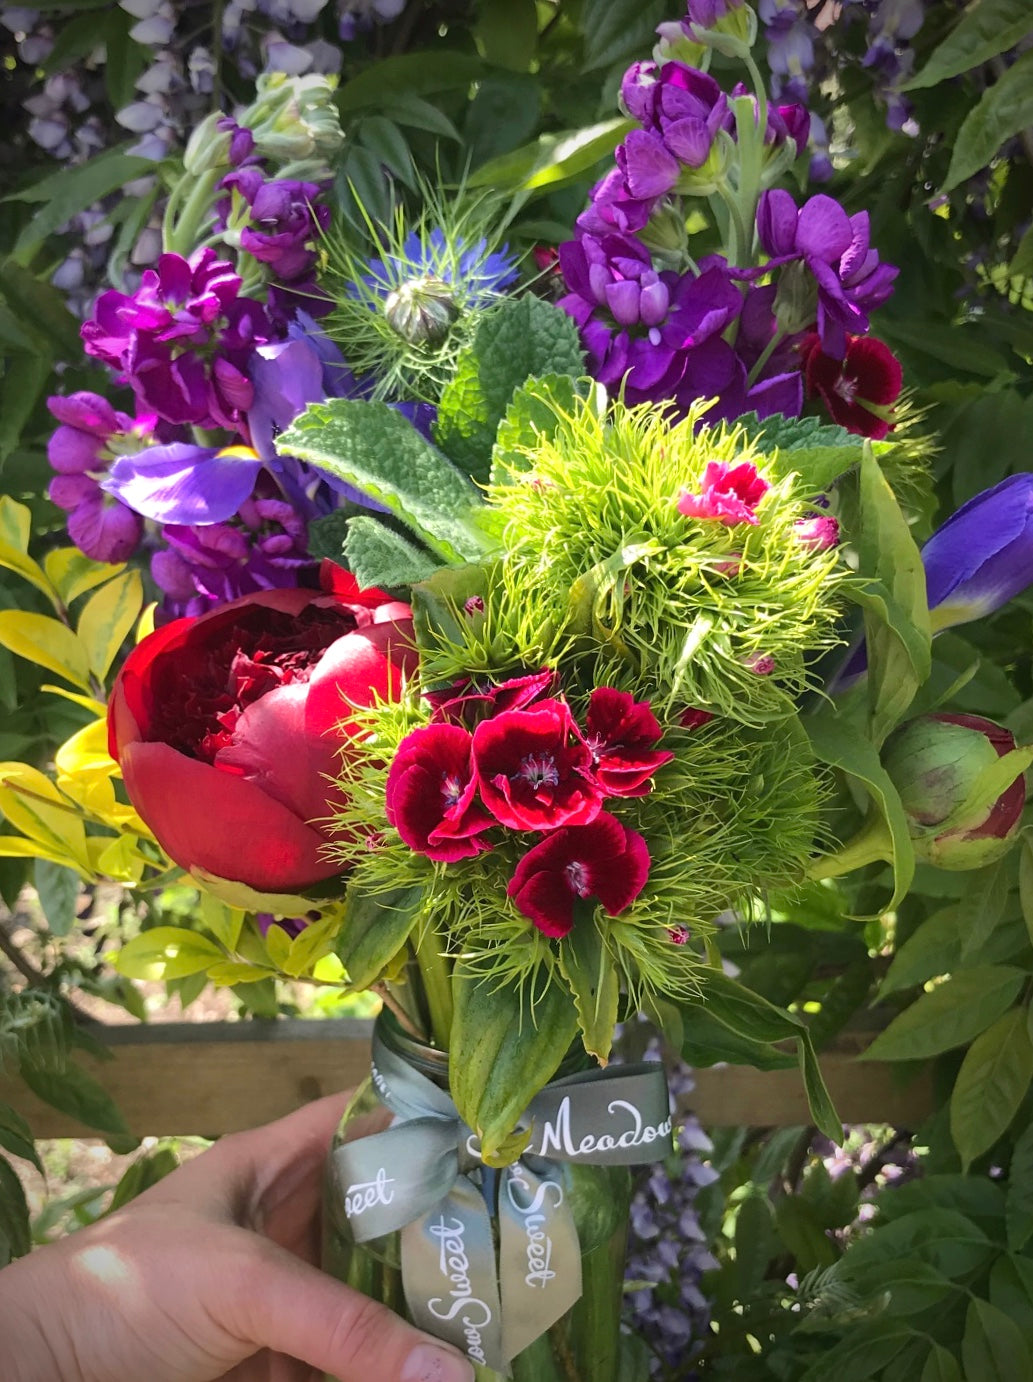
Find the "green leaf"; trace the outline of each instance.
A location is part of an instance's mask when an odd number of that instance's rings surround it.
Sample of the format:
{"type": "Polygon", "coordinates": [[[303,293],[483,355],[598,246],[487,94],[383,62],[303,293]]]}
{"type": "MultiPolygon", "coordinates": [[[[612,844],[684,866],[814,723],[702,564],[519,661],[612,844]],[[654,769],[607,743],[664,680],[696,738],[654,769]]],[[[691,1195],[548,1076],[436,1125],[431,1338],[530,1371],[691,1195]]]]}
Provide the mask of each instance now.
{"type": "Polygon", "coordinates": [[[106,24],[93,14],[87,13],[73,18],[63,23],[57,33],[54,44],[40,68],[46,76],[62,71],[92,54],[106,43],[106,24]]]}
{"type": "Polygon", "coordinates": [[[1023,236],[1009,265],[1009,274],[1014,276],[1033,277],[1033,227],[1029,228],[1023,236]]]}
{"type": "Polygon", "coordinates": [[[858,517],[853,533],[858,552],[859,575],[871,584],[864,599],[871,737],[877,747],[901,721],[920,686],[928,679],[931,668],[931,636],[924,569],[918,548],[896,498],[876,462],[870,446],[864,446],[858,477],[858,517]]]}
{"type": "Polygon", "coordinates": [[[898,792],[882,766],[876,749],[869,739],[828,708],[802,720],[816,758],[827,765],[837,768],[861,784],[870,799],[872,812],[885,839],[885,857],[893,863],[894,893],[885,910],[893,910],[907,893],[914,875],[914,851],[907,820],[898,792]]]}
{"type": "Polygon", "coordinates": [[[963,1377],[959,1366],[953,1355],[944,1347],[934,1342],[926,1360],[919,1382],[963,1382],[963,1377]]]}
{"type": "Polygon", "coordinates": [[[348,520],[344,551],[348,567],[355,575],[362,588],[381,587],[389,590],[409,585],[428,578],[440,564],[427,552],[376,519],[359,515],[348,520]]]}
{"type": "Polygon", "coordinates": [[[978,0],[961,14],[955,27],[933,52],[919,73],[903,85],[903,91],[927,88],[981,66],[994,57],[1009,50],[1030,32],[1031,18],[1028,0],[978,0]]]}
{"type": "Polygon", "coordinates": [[[347,971],[349,982],[356,989],[365,989],[377,980],[407,941],[418,919],[424,896],[423,887],[417,886],[395,889],[390,892],[371,894],[351,883],[346,894],[343,923],[336,943],[335,951],[347,971]]]}
{"type": "Polygon", "coordinates": [[[563,184],[579,178],[612,152],[630,130],[636,128],[635,123],[622,117],[609,119],[575,130],[541,135],[533,142],[501,154],[481,164],[468,179],[470,185],[510,191],[553,191],[563,184]]]}
{"type": "Polygon", "coordinates": [[[966,1171],[975,1159],[993,1146],[1009,1127],[1033,1079],[1033,1046],[1027,1029],[1025,1008],[1015,1006],[972,1041],[959,1071],[951,1097],[950,1110],[951,1135],[966,1171]]]}
{"type": "Polygon", "coordinates": [[[555,434],[564,414],[569,414],[584,391],[584,382],[567,375],[546,374],[532,379],[524,386],[516,390],[497,429],[492,452],[491,482],[495,484],[504,483],[512,476],[530,469],[533,463],[527,453],[555,434]]]}
{"type": "Polygon", "coordinates": [[[66,168],[8,196],[5,200],[46,203],[22,230],[16,243],[14,253],[20,263],[27,263],[46,239],[79,212],[133,180],[156,170],[154,161],[122,152],[128,145],[106,151],[78,167],[66,168]]]}
{"type": "Polygon", "coordinates": [[[485,73],[484,63],[472,54],[442,49],[430,52],[423,50],[391,57],[370,65],[348,79],[337,93],[336,100],[339,110],[344,114],[370,107],[390,107],[396,97],[422,97],[435,92],[467,88],[485,73]]]}
{"type": "Polygon", "coordinates": [[[54,362],[48,354],[36,347],[32,353],[17,354],[7,359],[0,380],[0,465],[18,447],[24,429],[50,380],[54,362]]]}
{"type": "Polygon", "coordinates": [[[681,1045],[682,1057],[691,1066],[707,1067],[720,1063],[752,1066],[761,1070],[790,1069],[798,1064],[798,1058],[769,1044],[743,1035],[735,1031],[711,1012],[702,1001],[678,1003],[677,1010],[682,1022],[683,1040],[681,1045]]]}
{"type": "MultiPolygon", "coordinates": [[[[995,863],[973,873],[969,880],[969,886],[960,904],[963,914],[961,957],[967,963],[983,948],[994,929],[1003,920],[1013,878],[1012,859],[1006,856],[995,863]]],[[[989,808],[996,796],[986,804],[989,808]]]]}
{"type": "Polygon", "coordinates": [[[559,947],[559,967],[573,994],[586,1050],[604,1064],[610,1055],[617,1018],[620,993],[620,981],[617,969],[609,954],[598,923],[590,915],[581,918],[559,947]]]}
{"type": "Polygon", "coordinates": [[[1019,894],[1022,914],[1031,942],[1033,942],[1033,838],[1027,833],[1023,833],[1019,849],[1019,894]]]}
{"type": "Polygon", "coordinates": [[[371,151],[379,160],[408,186],[413,187],[413,162],[407,139],[393,121],[381,115],[372,115],[364,118],[358,128],[358,137],[363,146],[371,151]]]}
{"type": "Polygon", "coordinates": [[[772,1205],[766,1194],[754,1191],[743,1200],[736,1215],[734,1235],[736,1292],[740,1300],[750,1300],[760,1288],[766,1277],[768,1266],[778,1250],[775,1221],[772,1205]]]}
{"type": "Polygon", "coordinates": [[[477,19],[473,27],[473,35],[487,62],[499,67],[521,72],[529,70],[536,52],[538,39],[538,18],[535,0],[480,0],[477,19]]]}
{"type": "Polygon", "coordinates": [[[775,1206],[775,1219],[778,1232],[785,1246],[795,1259],[801,1274],[820,1268],[829,1267],[838,1259],[839,1253],[834,1243],[826,1233],[823,1225],[812,1207],[798,1195],[786,1195],[779,1198],[775,1206]]]}
{"type": "Polygon", "coordinates": [[[419,97],[409,93],[397,93],[387,99],[386,104],[394,121],[400,124],[438,134],[455,141],[460,141],[460,135],[452,121],[437,107],[419,97]]]}
{"type": "Polygon", "coordinates": [[[471,559],[486,551],[486,540],[476,527],[476,512],[483,502],[464,476],[399,413],[386,404],[333,398],[325,403],[311,404],[276,441],[281,454],[295,456],[338,477],[382,503],[447,562],[471,559]]]}
{"type": "Polygon", "coordinates": [[[938,910],[924,920],[895,954],[878,994],[880,999],[951,972],[960,961],[962,944],[961,925],[963,910],[959,904],[951,904],[938,910]]]}
{"type": "Polygon", "coordinates": [[[880,1271],[888,1265],[907,1257],[916,1258],[931,1265],[952,1281],[964,1278],[984,1267],[997,1251],[997,1247],[977,1225],[954,1209],[938,1208],[912,1212],[879,1227],[869,1235],[852,1243],[843,1265],[844,1274],[851,1277],[880,1271]]]}
{"type": "Polygon", "coordinates": [[[426,579],[413,585],[410,591],[416,640],[422,653],[429,656],[442,643],[463,645],[468,618],[464,607],[471,598],[481,598],[489,606],[498,567],[476,564],[440,568],[426,579]]]}
{"type": "Polygon", "coordinates": [[[57,937],[65,937],[70,933],[76,922],[76,911],[81,885],[79,874],[74,869],[42,859],[36,859],[34,863],[34,885],[51,934],[57,937]]]}
{"type": "Polygon", "coordinates": [[[175,1152],[169,1147],[159,1147],[152,1152],[141,1156],[130,1165],[117,1183],[106,1213],[110,1214],[129,1203],[144,1191],[157,1183],[177,1168],[179,1160],[175,1152]]]}
{"type": "Polygon", "coordinates": [[[883,1322],[856,1325],[843,1337],[822,1352],[819,1358],[793,1381],[800,1382],[863,1382],[874,1377],[904,1349],[914,1336],[910,1328],[902,1327],[890,1328],[883,1322]]]}
{"type": "Polygon", "coordinates": [[[961,1348],[962,1361],[966,1377],[983,1382],[1013,1382],[1033,1376],[1033,1358],[1019,1328],[1004,1312],[979,1297],[973,1297],[969,1302],[961,1348]]]}
{"type": "Polygon", "coordinates": [[[31,1130],[29,1126],[19,1113],[6,1103],[0,1103],[0,1146],[13,1155],[28,1161],[42,1174],[43,1166],[36,1150],[31,1130]]]}
{"type": "Polygon", "coordinates": [[[761,420],[754,411],[736,419],[735,426],[744,428],[747,440],[762,453],[775,456],[774,468],[779,477],[795,472],[807,486],[817,492],[824,490],[843,473],[860,463],[863,450],[863,442],[858,436],[837,425],[824,423],[817,417],[795,419],[777,413],[761,420]]]}
{"type": "Polygon", "coordinates": [[[20,1179],[5,1157],[0,1156],[0,1268],[11,1260],[28,1254],[32,1246],[29,1209],[20,1179]]]}
{"type": "Polygon", "coordinates": [[[1033,51],[1027,51],[986,90],[977,104],[966,117],[954,143],[947,175],[940,190],[945,193],[988,165],[1006,141],[1033,123],[1033,51]]]}
{"type": "Polygon", "coordinates": [[[142,579],[138,570],[127,570],[104,585],[91,596],[84,606],[77,622],[77,634],[87,654],[91,671],[103,683],[123,643],[130,633],[140,614],[144,599],[142,579]]]}
{"type": "Polygon", "coordinates": [[[73,1063],[68,1063],[63,1070],[46,1070],[23,1061],[20,1068],[22,1078],[33,1093],[47,1104],[74,1118],[86,1126],[110,1134],[123,1134],[128,1131],[124,1119],[110,1096],[92,1076],[73,1063]]]}
{"type": "Polygon", "coordinates": [[[133,18],[119,7],[109,15],[106,36],[106,60],[104,66],[104,76],[108,97],[114,110],[118,110],[127,105],[136,98],[136,83],[146,66],[150,53],[129,36],[134,23],[133,18]]]}
{"type": "Polygon", "coordinates": [[[450,1044],[450,1088],[460,1115],[480,1137],[485,1162],[492,1165],[532,1098],[553,1078],[578,1032],[576,1007],[564,987],[551,983],[533,1004],[527,986],[485,984],[479,974],[459,961],[452,976],[455,1011],[450,1044]]]}
{"type": "MultiPolygon", "coordinates": [[[[63,295],[48,282],[32,273],[13,259],[9,259],[0,266],[0,291],[7,303],[36,338],[42,337],[50,344],[55,353],[68,360],[77,360],[82,349],[79,333],[79,323],[69,310],[63,295]]],[[[33,214],[30,226],[37,226],[47,213],[43,211],[33,214]]]]}
{"type": "Polygon", "coordinates": [[[436,440],[449,457],[476,480],[487,481],[497,430],[515,394],[530,377],[551,374],[581,375],[585,367],[575,324],[564,312],[530,294],[505,300],[482,317],[471,344],[459,357],[454,377],[442,392],[435,432],[436,440]]]}
{"type": "Polygon", "coordinates": [[[868,1263],[864,1268],[852,1268],[849,1254],[842,1266],[842,1276],[861,1295],[879,1302],[883,1314],[891,1316],[911,1315],[939,1304],[957,1289],[953,1282],[934,1266],[916,1257],[905,1256],[891,1261],[880,1260],[868,1263]]]}
{"type": "Polygon", "coordinates": [[[1015,1252],[1021,1251],[1033,1236],[1033,1122],[1023,1130],[1015,1143],[1010,1162],[1006,1196],[1006,1228],[1008,1247],[1015,1252]]]}
{"type": "Polygon", "coordinates": [[[199,933],[185,928],[169,926],[157,926],[131,939],[114,956],[112,962],[118,971],[130,978],[153,981],[177,978],[205,971],[213,964],[223,962],[227,957],[216,944],[199,933]]]}
{"type": "Polygon", "coordinates": [[[843,1126],[830,1097],[810,1035],[806,1032],[798,1041],[799,1062],[812,1119],[818,1130],[839,1146],[843,1140],[843,1126]]]}
{"type": "Polygon", "coordinates": [[[584,36],[584,71],[607,67],[632,54],[639,55],[652,47],[657,25],[669,16],[669,7],[664,0],[585,0],[581,25],[584,36]]]}
{"type": "Polygon", "coordinates": [[[950,979],[925,993],[893,1020],[859,1058],[865,1060],[909,1060],[927,1058],[970,1042],[1010,1008],[1026,978],[1024,971],[1007,966],[985,965],[955,973],[950,979]]]}

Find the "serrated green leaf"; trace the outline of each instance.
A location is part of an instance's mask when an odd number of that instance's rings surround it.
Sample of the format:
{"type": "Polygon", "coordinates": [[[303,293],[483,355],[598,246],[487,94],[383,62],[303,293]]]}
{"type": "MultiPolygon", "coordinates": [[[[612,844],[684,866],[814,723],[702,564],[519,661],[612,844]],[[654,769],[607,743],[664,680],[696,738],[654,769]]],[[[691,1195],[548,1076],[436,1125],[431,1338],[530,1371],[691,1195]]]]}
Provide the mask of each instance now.
{"type": "Polygon", "coordinates": [[[890,1023],[860,1057],[864,1060],[910,1060],[927,1058],[970,1042],[1005,1013],[1015,1000],[1026,977],[1024,971],[1008,966],[983,965],[969,970],[959,970],[948,980],[922,995],[890,1023]]]}
{"type": "Polygon", "coordinates": [[[277,449],[327,471],[382,503],[446,561],[471,560],[487,550],[488,542],[476,526],[480,497],[460,472],[397,411],[385,404],[334,398],[325,403],[310,405],[277,440],[277,449]]]}
{"type": "Polygon", "coordinates": [[[736,419],[735,426],[744,428],[747,440],[765,454],[777,455],[773,468],[780,477],[795,472],[808,487],[819,493],[845,472],[860,463],[863,451],[863,439],[839,426],[822,422],[819,418],[790,418],[778,413],[760,420],[754,411],[736,419]]]}
{"type": "Polygon", "coordinates": [[[347,509],[341,508],[314,520],[308,526],[308,547],[312,556],[317,560],[328,559],[338,564],[344,563],[344,552],[349,524],[352,516],[347,509]]]}
{"type": "Polygon", "coordinates": [[[582,375],[585,363],[574,323],[564,312],[530,294],[505,300],[484,315],[478,325],[472,344],[461,353],[454,377],[442,393],[435,430],[436,440],[452,461],[478,481],[487,481],[497,430],[516,392],[529,378],[550,374],[582,375]]]}
{"type": "Polygon", "coordinates": [[[441,565],[430,554],[378,520],[363,516],[355,516],[348,521],[344,549],[347,565],[363,588],[374,587],[396,589],[427,579],[441,565]]]}
{"type": "Polygon", "coordinates": [[[948,172],[940,190],[945,194],[990,163],[1005,142],[1033,123],[1033,51],[1027,51],[986,90],[977,104],[967,115],[954,143],[948,172]]]}
{"type": "Polygon", "coordinates": [[[620,994],[620,979],[597,923],[591,916],[581,918],[559,947],[559,967],[573,995],[586,1049],[605,1065],[609,1057],[617,1020],[620,994]]]}
{"type": "Polygon", "coordinates": [[[1023,1131],[1015,1143],[1010,1162],[1006,1196],[1006,1227],[1008,1246],[1014,1252],[1021,1252],[1033,1236],[1033,1124],[1029,1124],[1023,1131]]]}
{"type": "Polygon", "coordinates": [[[1028,0],[978,0],[960,14],[957,24],[933,52],[921,70],[901,87],[905,91],[927,88],[981,66],[999,54],[1006,52],[1030,32],[1031,18],[1028,0]]]}
{"type": "Polygon", "coordinates": [[[355,989],[365,989],[376,981],[405,944],[418,920],[424,896],[422,886],[395,889],[389,892],[372,894],[360,889],[353,883],[348,888],[345,900],[344,917],[334,950],[347,972],[349,983],[355,989]]]}
{"type": "Polygon", "coordinates": [[[575,379],[569,375],[548,374],[535,378],[516,390],[497,429],[492,452],[491,482],[496,484],[503,483],[511,476],[531,468],[533,463],[527,453],[555,433],[564,414],[571,411],[579,397],[583,397],[588,386],[586,381],[575,379]]]}
{"type": "Polygon", "coordinates": [[[966,1054],[953,1089],[950,1106],[951,1135],[966,1170],[976,1158],[989,1149],[1009,1127],[1033,1079],[1033,1048],[1027,1028],[1025,1009],[1016,1006],[1007,1012],[974,1040],[966,1054]]]}

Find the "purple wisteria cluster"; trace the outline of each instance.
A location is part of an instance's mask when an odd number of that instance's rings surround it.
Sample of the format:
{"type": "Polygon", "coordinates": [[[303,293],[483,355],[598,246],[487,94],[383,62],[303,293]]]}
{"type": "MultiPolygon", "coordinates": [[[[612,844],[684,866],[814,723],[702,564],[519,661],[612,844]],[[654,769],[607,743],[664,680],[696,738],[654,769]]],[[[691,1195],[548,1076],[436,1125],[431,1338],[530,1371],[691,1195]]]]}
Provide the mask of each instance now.
{"type": "MultiPolygon", "coordinates": [[[[713,1146],[695,1117],[681,1114],[676,1135],[676,1154],[669,1162],[656,1164],[637,1188],[631,1206],[629,1253],[625,1275],[626,1289],[625,1323],[647,1345],[653,1355],[651,1376],[682,1375],[707,1335],[711,1308],[701,1286],[703,1274],[719,1266],[708,1248],[695,1203],[699,1191],[718,1179],[718,1172],[704,1161],[713,1146]]],[[[667,1070],[673,1111],[681,1107],[693,1088],[691,1071],[679,1062],[667,1070]]],[[[659,1046],[655,1042],[646,1050],[646,1058],[659,1058],[659,1046]]]]}
{"type": "MultiPolygon", "coordinates": [[[[744,413],[800,415],[805,400],[804,341],[811,351],[814,337],[832,365],[845,361],[851,341],[869,332],[869,313],[889,296],[897,270],[881,262],[870,240],[867,212],[849,216],[833,198],[819,194],[798,207],[791,194],[770,185],[806,148],[810,120],[802,105],[772,106],[740,84],[727,94],[708,71],[671,58],[634,64],[621,83],[621,105],[639,124],[616,150],[615,168],[594,187],[590,205],[577,221],[578,237],[560,246],[560,263],[568,291],[559,304],[577,321],[593,375],[631,403],[668,402],[682,415],[699,399],[714,399],[706,420],[734,419],[744,413]],[[721,238],[704,238],[706,252],[693,255],[687,228],[688,212],[701,207],[721,238]]],[[[706,26],[736,20],[740,6],[720,0],[691,0],[683,27],[687,37],[706,39],[706,26]]],[[[732,42],[748,62],[748,45],[732,34],[732,42]]],[[[676,51],[668,33],[663,51],[676,51]]]]}

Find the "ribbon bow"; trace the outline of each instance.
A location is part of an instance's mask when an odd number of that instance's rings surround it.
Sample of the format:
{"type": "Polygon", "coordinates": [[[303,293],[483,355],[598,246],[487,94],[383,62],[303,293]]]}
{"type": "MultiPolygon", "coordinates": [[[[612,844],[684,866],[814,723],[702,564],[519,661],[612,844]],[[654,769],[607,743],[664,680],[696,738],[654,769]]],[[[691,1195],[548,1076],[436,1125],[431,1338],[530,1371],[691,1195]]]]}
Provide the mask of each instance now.
{"type": "Polygon", "coordinates": [[[478,1365],[509,1375],[509,1362],[571,1308],[581,1296],[581,1253],[575,1225],[555,1161],[627,1165],[661,1159],[671,1150],[668,1093],[662,1068],[653,1063],[591,1071],[556,1080],[534,1097],[521,1124],[530,1128],[530,1142],[519,1160],[497,1173],[482,1166],[477,1139],[446,1092],[388,1048],[375,1031],[371,1077],[380,1099],[397,1117],[388,1130],[340,1146],[333,1155],[335,1181],[355,1240],[363,1242],[400,1230],[403,1291],[413,1323],[452,1344],[478,1365]],[[499,1249],[497,1266],[489,1200],[498,1186],[499,1249]]]}

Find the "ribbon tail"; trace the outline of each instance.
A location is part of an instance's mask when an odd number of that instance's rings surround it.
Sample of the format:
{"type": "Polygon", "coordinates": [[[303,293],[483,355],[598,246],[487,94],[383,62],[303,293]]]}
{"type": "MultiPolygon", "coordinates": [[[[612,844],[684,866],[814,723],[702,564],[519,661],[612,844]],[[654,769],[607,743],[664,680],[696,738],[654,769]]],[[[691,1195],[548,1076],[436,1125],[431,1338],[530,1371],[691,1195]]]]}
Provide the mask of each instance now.
{"type": "Polygon", "coordinates": [[[491,1220],[482,1195],[472,1183],[460,1177],[452,1189],[433,1209],[401,1230],[401,1251],[403,1287],[410,1318],[417,1327],[452,1344],[474,1364],[510,1375],[502,1345],[502,1322],[491,1220]]]}
{"type": "Polygon", "coordinates": [[[536,1340],[576,1304],[582,1293],[581,1251],[573,1217],[565,1199],[564,1189],[557,1179],[531,1172],[522,1162],[506,1168],[499,1196],[500,1244],[500,1276],[503,1313],[502,1349],[506,1360],[511,1360],[536,1340]]]}

